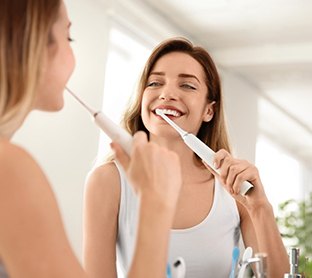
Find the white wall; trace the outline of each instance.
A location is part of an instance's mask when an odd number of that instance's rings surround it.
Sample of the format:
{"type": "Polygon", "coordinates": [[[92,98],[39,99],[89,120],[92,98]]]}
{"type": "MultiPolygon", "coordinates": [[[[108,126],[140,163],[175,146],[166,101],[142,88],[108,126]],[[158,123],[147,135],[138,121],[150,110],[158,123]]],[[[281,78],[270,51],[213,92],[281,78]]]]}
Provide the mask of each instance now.
{"type": "MultiPolygon", "coordinates": [[[[65,107],[60,113],[54,113],[32,112],[22,129],[18,131],[13,140],[26,147],[37,159],[44,169],[50,180],[58,200],[69,237],[76,254],[80,257],[82,244],[82,200],[85,177],[90,169],[97,154],[99,131],[93,123],[87,113],[72,97],[65,93],[65,107]]],[[[76,55],[76,68],[68,86],[92,106],[100,108],[102,103],[102,96],[104,84],[104,73],[106,57],[106,50],[108,31],[108,20],[105,16],[105,7],[96,4],[92,4],[88,1],[66,0],[70,18],[73,23],[71,34],[74,40],[72,46],[76,55]]]]}
{"type": "Polygon", "coordinates": [[[227,71],[222,70],[221,77],[223,89],[226,115],[231,142],[234,154],[239,158],[248,160],[253,164],[255,161],[256,142],[258,134],[258,89],[239,76],[227,71]]]}

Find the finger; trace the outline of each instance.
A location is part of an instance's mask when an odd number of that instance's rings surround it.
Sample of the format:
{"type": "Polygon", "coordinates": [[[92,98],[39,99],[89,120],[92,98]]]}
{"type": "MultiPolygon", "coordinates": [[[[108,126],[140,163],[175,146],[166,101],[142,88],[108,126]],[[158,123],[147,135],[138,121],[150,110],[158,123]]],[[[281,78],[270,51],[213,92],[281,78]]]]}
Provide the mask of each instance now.
{"type": "Polygon", "coordinates": [[[139,131],[135,133],[133,137],[133,141],[132,146],[133,148],[137,148],[138,146],[146,144],[148,141],[147,135],[146,133],[142,131],[139,131]]]}
{"type": "Polygon", "coordinates": [[[202,162],[205,166],[214,176],[214,177],[218,179],[228,192],[229,191],[232,195],[233,193],[233,192],[231,188],[232,187],[228,187],[225,182],[220,176],[220,174],[213,169],[206,163],[204,163],[206,162],[202,160],[202,162]]]}
{"type": "Polygon", "coordinates": [[[128,168],[130,163],[130,159],[129,155],[125,152],[119,144],[115,142],[110,143],[111,147],[115,153],[115,156],[117,160],[121,165],[126,172],[128,168]]]}
{"type": "Polygon", "coordinates": [[[222,163],[225,158],[231,156],[226,150],[222,149],[221,149],[215,153],[214,160],[214,166],[217,170],[220,167],[222,163]]]}
{"type": "Polygon", "coordinates": [[[247,165],[240,163],[236,163],[229,166],[228,174],[226,178],[226,183],[228,187],[232,188],[234,192],[236,191],[234,187],[234,185],[237,175],[238,175],[247,169],[248,167],[247,165]]]}
{"type": "Polygon", "coordinates": [[[235,180],[233,186],[234,195],[235,194],[239,194],[240,190],[241,187],[243,182],[248,180],[248,179],[250,176],[250,174],[249,174],[247,169],[246,169],[243,171],[237,175],[236,174],[235,180]]]}
{"type": "Polygon", "coordinates": [[[253,165],[252,164],[248,164],[248,167],[238,175],[237,176],[235,179],[233,186],[235,192],[239,192],[243,182],[247,181],[254,185],[255,188],[257,188],[257,191],[262,188],[263,190],[263,187],[261,181],[259,177],[259,173],[257,168],[253,165]]]}
{"type": "Polygon", "coordinates": [[[233,158],[228,156],[223,159],[223,160],[220,167],[219,168],[219,173],[221,181],[226,187],[227,188],[229,192],[233,193],[232,190],[232,186],[229,186],[227,183],[227,179],[229,174],[229,170],[230,168],[233,163],[233,158]]]}

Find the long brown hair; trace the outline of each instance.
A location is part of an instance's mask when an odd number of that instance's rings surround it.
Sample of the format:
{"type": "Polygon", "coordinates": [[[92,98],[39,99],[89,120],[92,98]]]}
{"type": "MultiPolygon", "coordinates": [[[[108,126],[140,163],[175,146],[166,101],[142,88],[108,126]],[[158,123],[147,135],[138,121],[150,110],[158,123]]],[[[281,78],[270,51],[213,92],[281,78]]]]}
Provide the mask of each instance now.
{"type": "Polygon", "coordinates": [[[211,121],[202,123],[197,136],[211,148],[216,151],[222,148],[230,152],[230,148],[224,114],[223,103],[223,99],[221,89],[221,83],[217,69],[212,59],[207,51],[203,48],[199,46],[195,46],[188,40],[184,38],[174,38],[165,41],[158,45],[153,51],[146,63],[138,85],[138,89],[136,98],[131,106],[124,115],[122,122],[125,128],[132,134],[140,130],[145,131],[148,135],[148,131],[144,125],[141,116],[141,108],[142,96],[145,89],[150,74],[156,62],[163,56],[172,52],[182,52],[187,54],[194,58],[203,68],[205,75],[205,80],[207,88],[208,88],[207,99],[209,103],[214,102],[214,115],[211,121]]]}
{"type": "Polygon", "coordinates": [[[61,4],[61,0],[1,0],[0,3],[0,136],[9,136],[19,126],[27,114],[31,109],[36,96],[40,75],[48,44],[52,39],[51,29],[58,16],[61,4]]]}

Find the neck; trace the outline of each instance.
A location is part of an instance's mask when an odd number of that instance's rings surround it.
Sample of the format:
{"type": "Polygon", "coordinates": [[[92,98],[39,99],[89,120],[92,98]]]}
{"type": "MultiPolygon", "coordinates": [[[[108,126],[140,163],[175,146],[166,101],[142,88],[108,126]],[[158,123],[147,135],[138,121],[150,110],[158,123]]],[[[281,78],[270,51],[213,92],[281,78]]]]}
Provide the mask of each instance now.
{"type": "Polygon", "coordinates": [[[150,133],[150,141],[154,142],[171,150],[177,153],[180,159],[181,166],[182,170],[182,176],[184,183],[192,182],[196,181],[210,179],[212,175],[205,167],[201,162],[196,156],[192,150],[185,144],[182,138],[178,135],[174,137],[164,137],[154,136],[150,133]]]}
{"type": "Polygon", "coordinates": [[[16,130],[12,131],[7,131],[8,130],[4,131],[1,131],[0,134],[0,139],[2,139],[6,140],[11,141],[12,138],[15,133],[16,130]]]}

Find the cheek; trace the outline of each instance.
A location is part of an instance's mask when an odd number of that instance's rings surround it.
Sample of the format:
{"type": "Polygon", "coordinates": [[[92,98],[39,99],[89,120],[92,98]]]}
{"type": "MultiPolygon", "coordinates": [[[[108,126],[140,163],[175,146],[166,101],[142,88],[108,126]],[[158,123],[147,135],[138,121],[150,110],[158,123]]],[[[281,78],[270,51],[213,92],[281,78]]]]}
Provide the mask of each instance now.
{"type": "Polygon", "coordinates": [[[70,46],[68,57],[69,73],[69,77],[71,76],[74,70],[76,63],[75,57],[73,51],[71,47],[70,46]]]}
{"type": "Polygon", "coordinates": [[[143,96],[145,95],[143,95],[141,103],[141,117],[143,121],[144,125],[146,120],[148,114],[147,113],[147,109],[148,111],[147,106],[148,108],[146,97],[143,96]]]}
{"type": "Polygon", "coordinates": [[[64,51],[58,55],[57,59],[55,59],[54,65],[55,81],[60,83],[60,87],[61,86],[65,87],[66,84],[72,74],[73,71],[75,66],[75,59],[73,53],[73,52],[70,46],[66,47],[64,47],[64,51]]]}
{"type": "Polygon", "coordinates": [[[55,55],[52,60],[49,61],[48,66],[44,67],[47,69],[43,73],[38,89],[37,99],[33,108],[48,111],[56,111],[61,110],[64,104],[63,93],[65,87],[68,80],[71,75],[75,65],[75,60],[72,52],[70,48],[66,49],[62,48],[67,51],[60,52],[55,55]]]}
{"type": "Polygon", "coordinates": [[[148,126],[149,121],[150,117],[150,108],[152,100],[150,96],[151,95],[147,93],[143,93],[141,104],[141,117],[143,122],[145,126],[148,126]]]}

